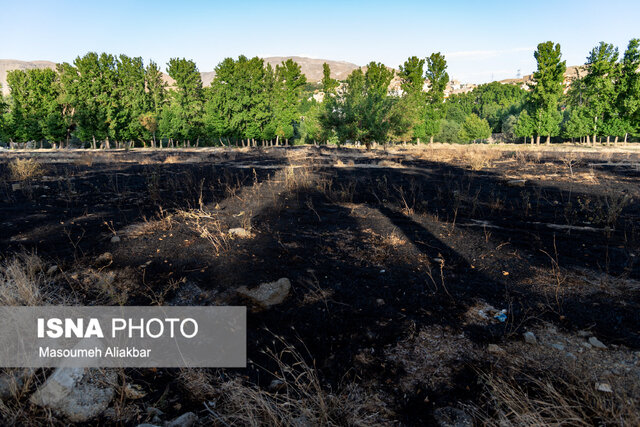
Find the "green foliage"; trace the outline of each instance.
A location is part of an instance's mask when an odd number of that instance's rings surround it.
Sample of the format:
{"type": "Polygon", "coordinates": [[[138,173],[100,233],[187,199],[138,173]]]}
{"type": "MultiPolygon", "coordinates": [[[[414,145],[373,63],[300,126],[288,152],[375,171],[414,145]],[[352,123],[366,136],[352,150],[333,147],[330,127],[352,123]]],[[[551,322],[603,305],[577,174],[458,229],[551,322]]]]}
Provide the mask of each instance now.
{"type": "Polygon", "coordinates": [[[466,142],[471,141],[475,142],[478,140],[488,139],[491,135],[491,129],[486,119],[483,119],[474,114],[470,114],[466,119],[462,126],[460,134],[460,139],[466,142]]]}
{"type": "Polygon", "coordinates": [[[424,83],[424,68],[425,60],[417,58],[416,56],[412,56],[405,61],[403,65],[400,65],[398,74],[401,80],[401,87],[404,93],[409,96],[414,96],[418,94],[422,94],[424,83]]]}
{"type": "Polygon", "coordinates": [[[640,73],[637,72],[640,67],[640,39],[635,38],[630,40],[620,65],[619,76],[615,89],[616,93],[616,97],[615,110],[618,121],[615,126],[610,126],[609,129],[614,129],[616,133],[610,133],[617,136],[622,129],[623,133],[640,134],[640,73]]]}
{"type": "Polygon", "coordinates": [[[533,137],[535,130],[535,125],[534,121],[528,113],[527,110],[522,110],[520,114],[518,115],[516,125],[515,123],[514,132],[515,136],[520,137],[533,137]]]}
{"type": "Polygon", "coordinates": [[[502,123],[501,131],[506,139],[509,141],[513,141],[516,137],[515,130],[518,120],[518,118],[514,115],[509,115],[502,123]]]}
{"type": "Polygon", "coordinates": [[[457,121],[449,120],[445,119],[441,121],[440,130],[435,139],[439,142],[454,143],[459,143],[464,141],[461,138],[461,134],[462,126],[457,121]]]}
{"type": "Polygon", "coordinates": [[[171,58],[168,64],[168,75],[175,80],[175,90],[171,94],[170,113],[161,115],[160,122],[160,127],[163,137],[185,140],[194,140],[202,135],[202,123],[201,118],[203,106],[203,94],[201,77],[196,65],[193,61],[179,58],[171,58]],[[170,121],[163,124],[165,118],[170,121]]]}
{"type": "Polygon", "coordinates": [[[585,93],[585,103],[586,111],[590,120],[590,133],[595,136],[602,135],[605,128],[605,120],[606,116],[611,115],[614,105],[611,100],[616,99],[616,90],[615,83],[617,71],[618,49],[612,45],[602,42],[598,46],[594,47],[587,58],[586,64],[588,69],[588,74],[584,77],[585,93]]]}
{"type": "Polygon", "coordinates": [[[10,127],[5,125],[5,132],[10,133],[9,137],[19,142],[48,140],[55,143],[62,140],[66,137],[67,126],[62,113],[62,107],[58,101],[59,91],[59,85],[56,72],[50,69],[33,69],[31,70],[15,70],[8,73],[7,80],[11,93],[11,115],[9,119],[10,127]]]}
{"type": "Polygon", "coordinates": [[[567,138],[581,138],[588,135],[590,130],[589,119],[584,108],[577,106],[568,109],[565,113],[565,118],[563,124],[563,135],[567,138]]]}
{"type": "Polygon", "coordinates": [[[398,110],[393,108],[394,101],[386,94],[394,73],[381,63],[370,62],[365,73],[360,69],[355,70],[347,77],[345,90],[337,96],[327,98],[322,118],[322,124],[328,129],[333,130],[342,141],[350,140],[364,142],[369,148],[373,142],[387,143],[392,131],[392,125],[398,121],[391,116],[398,110]]]}
{"type": "Polygon", "coordinates": [[[323,62],[323,71],[322,88],[326,96],[334,93],[339,84],[337,80],[331,78],[331,72],[329,64],[323,62]]]}
{"type": "Polygon", "coordinates": [[[447,66],[446,60],[442,54],[438,52],[430,55],[426,60],[427,69],[425,78],[429,81],[429,89],[427,93],[428,102],[433,105],[440,105],[444,100],[444,91],[449,81],[449,74],[446,72],[447,66]]]}
{"type": "Polygon", "coordinates": [[[566,70],[566,61],[561,60],[561,49],[559,45],[550,41],[539,44],[534,54],[537,64],[537,70],[534,72],[530,86],[531,90],[527,100],[529,113],[534,123],[534,133],[538,136],[555,136],[559,134],[562,115],[559,111],[559,103],[563,94],[564,74],[566,70]]]}
{"type": "Polygon", "coordinates": [[[464,121],[469,114],[475,114],[482,118],[487,119],[494,133],[501,132],[505,120],[512,115],[517,116],[522,110],[527,93],[525,90],[515,85],[506,84],[502,84],[498,82],[479,85],[472,91],[462,94],[456,94],[449,97],[445,104],[445,117],[450,120],[454,120],[460,123],[464,121]]]}

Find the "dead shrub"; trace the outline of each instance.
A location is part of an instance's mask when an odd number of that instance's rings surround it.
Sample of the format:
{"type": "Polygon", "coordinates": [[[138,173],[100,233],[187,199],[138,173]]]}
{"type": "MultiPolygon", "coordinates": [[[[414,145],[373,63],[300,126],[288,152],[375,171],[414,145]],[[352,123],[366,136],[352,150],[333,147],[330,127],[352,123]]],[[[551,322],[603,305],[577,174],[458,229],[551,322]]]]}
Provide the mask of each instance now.
{"type": "Polygon", "coordinates": [[[36,179],[44,174],[44,169],[41,163],[33,159],[23,159],[17,158],[9,163],[9,171],[12,180],[21,181],[36,179]]]}

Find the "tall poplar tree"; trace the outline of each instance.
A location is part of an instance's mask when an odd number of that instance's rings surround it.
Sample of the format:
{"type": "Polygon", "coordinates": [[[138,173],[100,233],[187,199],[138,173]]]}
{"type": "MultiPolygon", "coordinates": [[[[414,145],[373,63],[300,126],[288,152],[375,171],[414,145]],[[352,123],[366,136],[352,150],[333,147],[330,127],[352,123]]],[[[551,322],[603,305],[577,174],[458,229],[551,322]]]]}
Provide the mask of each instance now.
{"type": "Polygon", "coordinates": [[[559,135],[562,116],[559,110],[559,103],[563,94],[564,74],[566,70],[566,61],[562,61],[561,49],[559,44],[548,41],[539,44],[534,54],[537,64],[537,68],[532,77],[532,82],[529,86],[531,90],[528,97],[528,106],[529,114],[534,122],[536,141],[539,145],[540,136],[546,136],[549,144],[551,136],[559,135]]]}
{"type": "Polygon", "coordinates": [[[590,132],[593,136],[593,143],[595,144],[597,136],[602,136],[606,129],[606,119],[611,113],[615,105],[616,93],[615,83],[616,77],[617,62],[619,54],[618,49],[611,44],[600,42],[600,44],[592,49],[586,61],[588,72],[583,81],[585,87],[586,111],[590,120],[590,132]]]}
{"type": "Polygon", "coordinates": [[[447,65],[445,58],[441,53],[437,52],[430,55],[426,60],[427,69],[425,77],[429,82],[429,89],[426,94],[427,100],[427,107],[425,111],[424,121],[425,125],[425,133],[430,139],[431,144],[434,137],[440,130],[440,122],[444,116],[444,92],[449,81],[449,76],[446,71],[447,65]]]}

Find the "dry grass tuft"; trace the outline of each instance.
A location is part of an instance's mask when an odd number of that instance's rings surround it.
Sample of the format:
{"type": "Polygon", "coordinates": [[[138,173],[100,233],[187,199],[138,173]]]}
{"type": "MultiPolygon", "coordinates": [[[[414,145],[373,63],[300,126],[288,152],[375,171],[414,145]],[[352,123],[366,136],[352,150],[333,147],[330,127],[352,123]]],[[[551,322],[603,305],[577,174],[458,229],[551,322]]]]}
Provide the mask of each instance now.
{"type": "Polygon", "coordinates": [[[355,385],[347,386],[337,393],[331,393],[323,388],[315,368],[307,363],[301,355],[293,346],[285,344],[282,338],[276,337],[277,342],[284,345],[284,350],[277,352],[268,349],[266,353],[276,363],[277,371],[271,374],[275,377],[269,392],[256,386],[243,384],[239,379],[225,382],[218,387],[219,398],[215,403],[215,407],[207,407],[213,419],[226,425],[269,426],[296,425],[321,425],[326,426],[347,425],[372,426],[388,423],[390,414],[382,400],[376,393],[366,393],[355,385]]]}
{"type": "Polygon", "coordinates": [[[505,375],[494,373],[481,373],[480,378],[484,386],[486,404],[484,408],[474,407],[470,408],[480,425],[491,426],[559,426],[563,425],[580,426],[605,425],[640,425],[640,416],[629,397],[616,392],[608,393],[596,390],[594,384],[576,377],[565,380],[556,376],[536,377],[529,375],[505,375]]]}
{"type": "Polygon", "coordinates": [[[492,166],[492,163],[502,157],[502,152],[480,147],[470,147],[462,153],[460,157],[461,162],[469,166],[473,171],[478,171],[492,166]]]}
{"type": "Polygon", "coordinates": [[[49,282],[46,272],[46,265],[42,259],[34,254],[22,254],[14,257],[0,266],[0,305],[5,306],[35,306],[44,304],[49,298],[49,292],[48,288],[49,282]]]}
{"type": "Polygon", "coordinates": [[[165,158],[163,162],[165,164],[173,164],[181,162],[179,156],[171,155],[165,158]]]}
{"type": "Polygon", "coordinates": [[[90,167],[92,166],[94,161],[94,157],[91,153],[85,152],[75,159],[74,160],[74,164],[78,166],[83,166],[90,167]]]}
{"type": "Polygon", "coordinates": [[[44,174],[44,169],[40,162],[33,159],[23,159],[17,158],[9,163],[9,169],[10,175],[12,180],[23,181],[34,179],[39,177],[44,174]]]}

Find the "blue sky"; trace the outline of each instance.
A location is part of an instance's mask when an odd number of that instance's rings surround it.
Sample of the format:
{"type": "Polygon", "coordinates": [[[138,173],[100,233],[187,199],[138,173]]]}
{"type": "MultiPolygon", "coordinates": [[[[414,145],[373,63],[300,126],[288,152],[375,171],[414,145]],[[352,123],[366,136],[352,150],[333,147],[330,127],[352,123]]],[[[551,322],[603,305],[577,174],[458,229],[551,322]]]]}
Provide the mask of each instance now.
{"type": "Polygon", "coordinates": [[[448,61],[450,76],[464,82],[478,83],[512,77],[520,70],[523,75],[535,70],[534,49],[539,42],[550,40],[560,43],[568,65],[582,64],[590,49],[602,40],[612,43],[624,51],[629,39],[640,36],[640,1],[563,1],[492,2],[456,1],[442,2],[420,1],[359,1],[351,0],[318,2],[292,1],[134,1],[5,1],[0,16],[0,59],[69,61],[89,51],[120,53],[154,60],[163,66],[169,58],[178,56],[196,60],[200,71],[210,71],[226,56],[280,56],[295,55],[349,61],[362,66],[373,59],[395,68],[411,55],[422,57],[438,51],[444,53],[448,61]]]}

